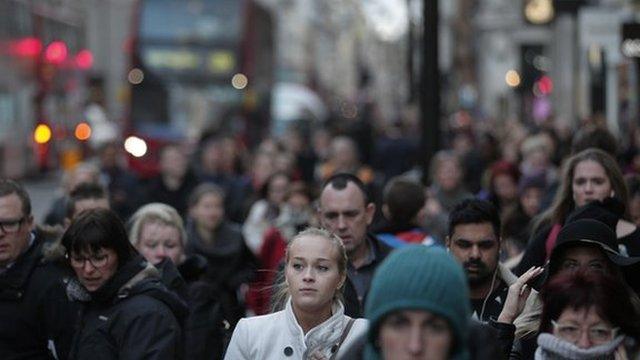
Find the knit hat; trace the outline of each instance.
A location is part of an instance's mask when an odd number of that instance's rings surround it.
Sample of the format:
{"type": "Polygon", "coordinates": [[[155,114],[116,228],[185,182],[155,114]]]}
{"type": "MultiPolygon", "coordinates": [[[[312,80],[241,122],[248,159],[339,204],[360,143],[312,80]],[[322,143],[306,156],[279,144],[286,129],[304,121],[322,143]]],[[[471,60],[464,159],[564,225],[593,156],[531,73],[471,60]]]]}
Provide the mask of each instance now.
{"type": "Polygon", "coordinates": [[[410,245],[393,251],[376,270],[367,297],[365,307],[365,316],[370,322],[367,354],[374,359],[380,357],[380,349],[375,347],[381,322],[387,315],[400,310],[424,310],[443,317],[448,321],[454,335],[453,348],[450,355],[452,359],[468,359],[467,344],[468,323],[471,315],[467,279],[460,265],[444,249],[437,247],[427,247],[420,245],[410,245]]]}

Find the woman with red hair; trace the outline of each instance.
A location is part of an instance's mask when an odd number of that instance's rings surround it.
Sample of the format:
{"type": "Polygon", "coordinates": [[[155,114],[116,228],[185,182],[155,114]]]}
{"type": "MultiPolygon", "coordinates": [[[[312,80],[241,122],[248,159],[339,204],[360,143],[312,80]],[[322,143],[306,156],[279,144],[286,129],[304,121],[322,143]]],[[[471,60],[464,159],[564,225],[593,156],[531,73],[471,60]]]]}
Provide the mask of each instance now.
{"type": "Polygon", "coordinates": [[[540,327],[540,334],[537,339],[538,347],[535,354],[535,359],[632,359],[637,349],[633,348],[640,334],[640,320],[638,313],[631,300],[625,285],[618,279],[599,272],[576,271],[561,273],[554,277],[546,284],[541,293],[543,308],[540,327]]]}

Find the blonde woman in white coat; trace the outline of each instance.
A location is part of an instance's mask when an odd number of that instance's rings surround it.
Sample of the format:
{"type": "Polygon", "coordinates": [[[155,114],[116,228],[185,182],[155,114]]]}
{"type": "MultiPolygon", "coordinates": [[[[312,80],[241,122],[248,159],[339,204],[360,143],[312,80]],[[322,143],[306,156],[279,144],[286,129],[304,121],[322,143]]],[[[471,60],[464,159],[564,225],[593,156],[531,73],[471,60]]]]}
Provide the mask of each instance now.
{"type": "Polygon", "coordinates": [[[285,281],[283,288],[287,296],[285,309],[271,314],[243,319],[237,324],[226,353],[225,360],[253,359],[295,359],[328,360],[336,358],[356,339],[367,331],[367,323],[365,319],[354,320],[344,314],[344,307],[339,299],[340,291],[346,279],[346,269],[347,259],[344,246],[339,238],[322,229],[310,228],[296,235],[288,245],[285,260],[285,281]]]}

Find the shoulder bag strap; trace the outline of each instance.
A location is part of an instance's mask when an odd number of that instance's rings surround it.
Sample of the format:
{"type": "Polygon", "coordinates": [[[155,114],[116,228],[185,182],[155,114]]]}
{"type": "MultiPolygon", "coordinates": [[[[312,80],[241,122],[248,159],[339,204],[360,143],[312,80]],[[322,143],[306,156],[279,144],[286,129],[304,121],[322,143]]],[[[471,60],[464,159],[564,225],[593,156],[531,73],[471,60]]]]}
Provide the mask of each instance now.
{"type": "Polygon", "coordinates": [[[336,359],[337,355],[342,344],[348,335],[352,327],[355,320],[354,318],[350,318],[342,333],[338,343],[334,351],[329,359],[329,360],[333,360],[336,359]]]}

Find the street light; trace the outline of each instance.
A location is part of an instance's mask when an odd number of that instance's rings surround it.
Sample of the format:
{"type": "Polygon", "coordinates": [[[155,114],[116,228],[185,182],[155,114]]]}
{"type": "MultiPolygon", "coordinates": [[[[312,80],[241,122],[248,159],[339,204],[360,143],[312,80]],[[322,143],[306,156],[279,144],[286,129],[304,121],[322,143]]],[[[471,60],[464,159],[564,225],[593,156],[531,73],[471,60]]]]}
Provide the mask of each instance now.
{"type": "Polygon", "coordinates": [[[552,0],[526,0],[524,3],[524,12],[525,20],[530,23],[534,25],[542,25],[547,24],[553,20],[555,13],[554,5],[552,0]]]}

